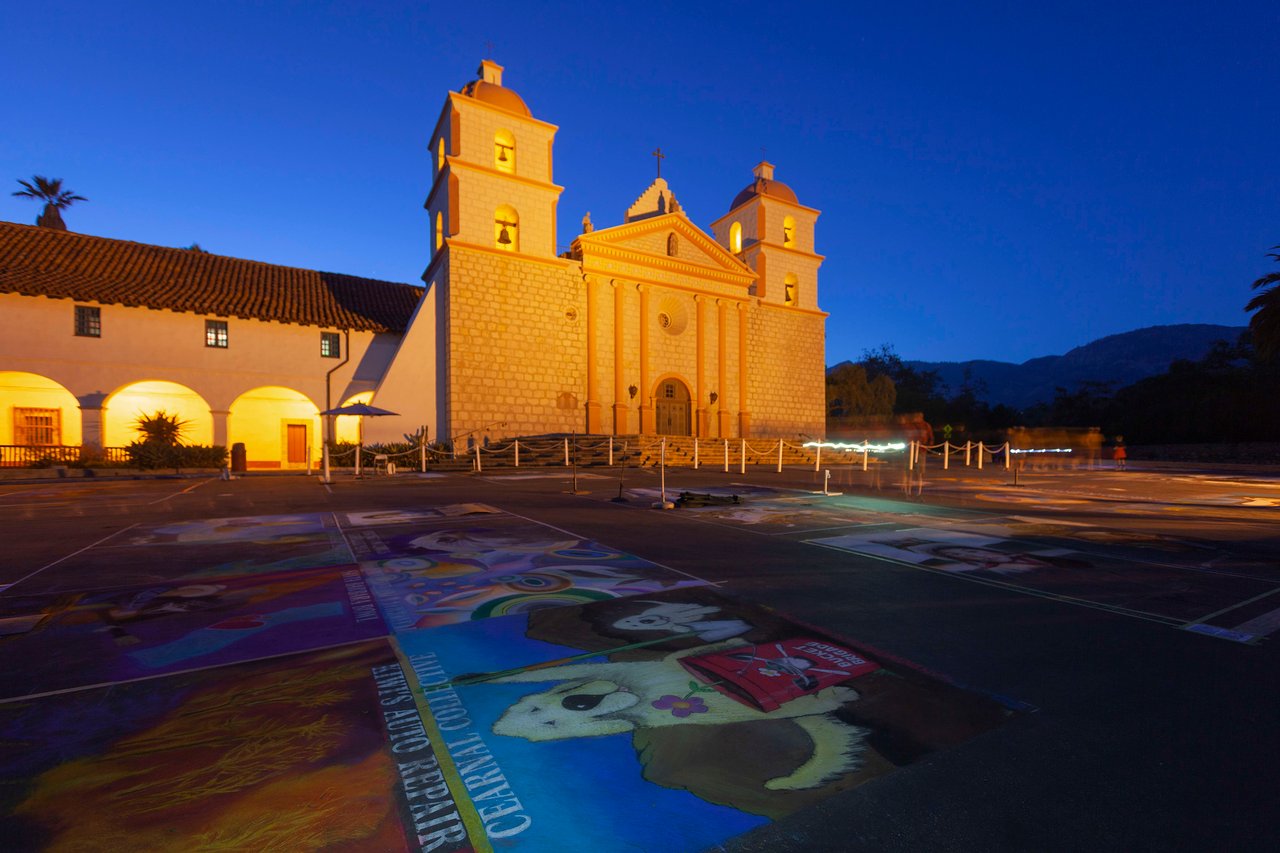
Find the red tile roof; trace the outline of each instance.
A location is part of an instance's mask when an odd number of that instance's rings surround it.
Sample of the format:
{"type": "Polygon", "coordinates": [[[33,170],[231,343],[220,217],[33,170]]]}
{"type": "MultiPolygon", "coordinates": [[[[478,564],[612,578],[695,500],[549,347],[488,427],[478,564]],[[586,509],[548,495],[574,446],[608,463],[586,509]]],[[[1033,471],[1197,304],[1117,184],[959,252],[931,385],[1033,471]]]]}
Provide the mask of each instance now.
{"type": "Polygon", "coordinates": [[[250,261],[184,249],[168,248],[0,221],[0,292],[215,315],[367,331],[404,331],[423,292],[422,287],[250,261]]]}

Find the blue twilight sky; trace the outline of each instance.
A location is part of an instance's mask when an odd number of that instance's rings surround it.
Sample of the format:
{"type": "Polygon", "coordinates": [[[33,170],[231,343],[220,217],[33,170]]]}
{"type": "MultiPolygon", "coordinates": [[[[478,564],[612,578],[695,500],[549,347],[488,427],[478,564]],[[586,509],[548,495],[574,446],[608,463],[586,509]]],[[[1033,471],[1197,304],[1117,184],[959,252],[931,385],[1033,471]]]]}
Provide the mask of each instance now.
{"type": "MultiPolygon", "coordinates": [[[[391,2],[8,3],[2,9],[0,180],[53,175],[90,200],[65,214],[72,230],[273,262],[415,283],[430,256],[424,198],[432,175],[427,143],[446,94],[472,78],[487,45],[536,116],[559,126],[555,160],[561,243],[569,243],[588,209],[597,226],[613,225],[654,176],[653,148],[667,152],[663,172],[694,222],[707,227],[749,181],[761,148],[802,202],[819,209],[820,305],[828,312],[828,364],[888,342],[905,359],[1014,361],[1061,352],[1098,337],[1153,324],[1204,322],[1243,325],[1250,281],[1275,267],[1264,255],[1280,238],[1280,68],[1275,49],[1280,9],[1275,0],[1248,2],[899,3],[567,4],[391,2]]],[[[38,205],[3,192],[0,219],[32,223],[38,205]]]]}

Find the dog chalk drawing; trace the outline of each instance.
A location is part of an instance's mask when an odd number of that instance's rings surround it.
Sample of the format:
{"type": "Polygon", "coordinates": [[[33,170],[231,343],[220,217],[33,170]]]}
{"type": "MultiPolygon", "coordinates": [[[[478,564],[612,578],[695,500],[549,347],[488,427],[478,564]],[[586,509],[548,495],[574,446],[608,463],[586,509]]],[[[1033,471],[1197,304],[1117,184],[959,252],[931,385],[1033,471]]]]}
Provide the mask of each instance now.
{"type": "Polygon", "coordinates": [[[719,607],[694,603],[641,601],[654,606],[638,614],[620,619],[613,624],[615,628],[628,631],[651,630],[665,631],[674,634],[692,633],[708,643],[722,640],[748,632],[751,626],[738,619],[711,620],[707,618],[721,612],[719,607]]]}
{"type": "Polygon", "coordinates": [[[678,661],[683,657],[742,645],[741,641],[733,641],[676,652],[659,660],[570,664],[515,673],[493,680],[501,682],[562,682],[555,687],[524,697],[508,708],[492,727],[494,733],[536,742],[619,734],[676,725],[719,725],[751,721],[789,719],[801,727],[812,741],[810,756],[791,773],[768,780],[765,787],[778,791],[814,788],[861,766],[866,730],[840,721],[831,713],[859,697],[854,689],[838,685],[790,700],[776,710],[764,713],[694,682],[678,661]]]}

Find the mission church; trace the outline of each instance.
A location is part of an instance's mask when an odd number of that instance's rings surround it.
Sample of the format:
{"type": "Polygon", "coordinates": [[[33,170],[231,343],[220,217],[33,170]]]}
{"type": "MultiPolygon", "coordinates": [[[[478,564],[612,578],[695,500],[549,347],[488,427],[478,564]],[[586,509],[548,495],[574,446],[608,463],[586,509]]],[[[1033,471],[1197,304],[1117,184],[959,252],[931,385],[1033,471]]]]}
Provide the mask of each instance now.
{"type": "MultiPolygon", "coordinates": [[[[555,126],[534,117],[520,95],[503,84],[503,68],[486,59],[473,80],[448,96],[429,140],[435,175],[425,203],[430,223],[430,260],[418,287],[8,223],[0,223],[0,445],[124,446],[134,439],[137,416],[162,410],[186,420],[186,444],[245,444],[251,468],[309,468],[319,456],[324,409],[352,402],[370,402],[399,415],[365,420],[364,441],[397,441],[425,426],[430,440],[574,432],[732,438],[821,436],[825,431],[824,314],[818,307],[815,225],[820,211],[804,206],[764,161],[707,232],[693,224],[661,176],[639,195],[615,226],[596,228],[588,214],[567,252],[556,254],[559,187],[552,178],[555,126]]],[[[339,417],[337,439],[354,438],[355,425],[339,417]]]]}

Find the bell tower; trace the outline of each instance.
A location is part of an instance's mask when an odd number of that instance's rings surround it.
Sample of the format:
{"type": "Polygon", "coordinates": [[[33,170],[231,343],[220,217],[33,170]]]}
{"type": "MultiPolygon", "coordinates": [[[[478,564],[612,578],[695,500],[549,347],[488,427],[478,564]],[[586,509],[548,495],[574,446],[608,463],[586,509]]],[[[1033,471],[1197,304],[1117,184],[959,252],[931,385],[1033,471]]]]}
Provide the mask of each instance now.
{"type": "Polygon", "coordinates": [[[818,270],[824,258],[815,252],[815,230],[820,211],[800,204],[794,191],[787,185],[774,179],[774,165],[762,160],[753,170],[754,180],[734,197],[727,214],[714,222],[712,228],[718,242],[757,272],[756,296],[764,302],[788,307],[818,310],[817,289],[818,270]]]}
{"type": "Polygon", "coordinates": [[[562,188],[552,183],[552,152],[557,126],[535,119],[520,95],[502,85],[503,67],[487,59],[482,61],[475,79],[456,92],[450,92],[431,138],[430,147],[435,166],[433,184],[425,204],[430,217],[433,258],[451,242],[510,253],[548,257],[556,255],[556,207],[562,188]]]}

